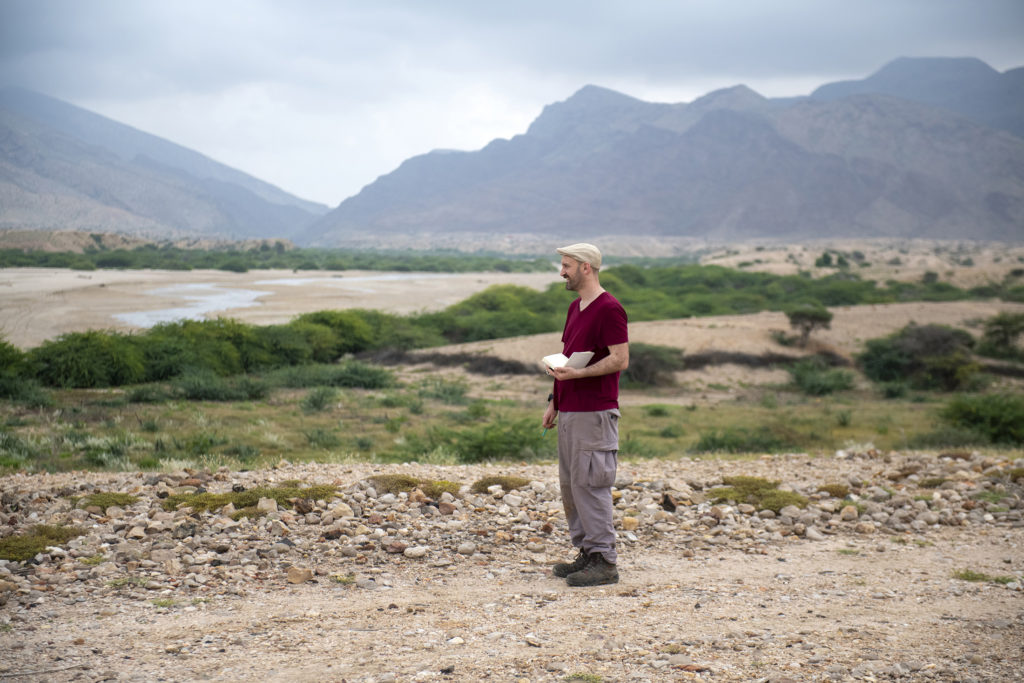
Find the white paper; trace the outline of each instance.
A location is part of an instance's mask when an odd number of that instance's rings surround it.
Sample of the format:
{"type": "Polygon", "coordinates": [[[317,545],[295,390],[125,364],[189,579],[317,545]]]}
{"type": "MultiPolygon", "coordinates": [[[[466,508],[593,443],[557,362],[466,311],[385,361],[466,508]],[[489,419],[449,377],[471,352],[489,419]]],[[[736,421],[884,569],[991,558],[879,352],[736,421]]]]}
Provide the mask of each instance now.
{"type": "Polygon", "coordinates": [[[547,356],[542,359],[542,363],[547,367],[553,368],[560,367],[569,367],[579,369],[584,368],[593,356],[594,352],[574,352],[570,358],[561,353],[554,354],[547,356]]]}

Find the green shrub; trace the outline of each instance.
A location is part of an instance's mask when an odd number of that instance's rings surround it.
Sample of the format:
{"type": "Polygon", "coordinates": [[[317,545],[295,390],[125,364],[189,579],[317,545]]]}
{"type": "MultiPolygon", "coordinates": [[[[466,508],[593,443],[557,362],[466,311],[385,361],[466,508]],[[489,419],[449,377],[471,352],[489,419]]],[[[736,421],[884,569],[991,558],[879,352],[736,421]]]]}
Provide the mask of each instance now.
{"type": "Polygon", "coordinates": [[[989,444],[988,439],[978,432],[965,428],[949,426],[941,426],[930,431],[911,435],[905,442],[905,447],[915,449],[938,448],[984,446],[989,444]]]}
{"type": "Polygon", "coordinates": [[[302,409],[308,412],[318,412],[323,411],[329,408],[336,402],[338,395],[337,390],[332,387],[316,387],[304,396],[301,402],[302,409]]]}
{"type": "Polygon", "coordinates": [[[980,368],[970,357],[973,339],[966,331],[938,325],[928,325],[920,326],[912,324],[885,338],[869,340],[866,345],[866,349],[857,359],[864,373],[872,380],[880,383],[905,382],[918,389],[954,390],[968,386],[980,368]]]}
{"type": "Polygon", "coordinates": [[[639,343],[632,343],[629,349],[629,364],[626,370],[621,374],[621,382],[624,387],[639,387],[670,386],[675,383],[674,372],[684,369],[683,351],[675,348],[639,343]]]}
{"type": "Polygon", "coordinates": [[[1018,344],[1018,340],[1024,333],[1024,313],[1002,312],[985,321],[983,335],[978,347],[979,354],[999,358],[1005,358],[1015,360],[1024,360],[1024,352],[1018,344]]]}
{"type": "Polygon", "coordinates": [[[162,403],[172,398],[172,395],[165,386],[157,384],[145,384],[133,388],[127,392],[127,399],[129,403],[162,403]]]}
{"type": "Polygon", "coordinates": [[[788,368],[790,374],[795,387],[805,394],[815,396],[827,395],[835,392],[851,389],[854,383],[853,374],[848,371],[830,368],[823,359],[817,356],[799,361],[788,368]]]}
{"type": "Polygon", "coordinates": [[[305,432],[304,434],[310,446],[323,449],[333,449],[337,448],[342,444],[341,440],[333,431],[320,428],[315,428],[305,432]]]}
{"type": "Polygon", "coordinates": [[[418,396],[422,398],[439,400],[443,403],[451,405],[461,405],[469,402],[466,394],[469,388],[466,382],[459,380],[449,380],[442,378],[436,377],[423,381],[418,390],[418,396]]]}
{"type": "Polygon", "coordinates": [[[340,364],[315,364],[281,368],[265,373],[264,378],[271,386],[294,388],[323,387],[380,389],[394,386],[394,378],[392,373],[385,369],[371,366],[356,360],[348,360],[340,364]]]}
{"type": "Polygon", "coordinates": [[[701,433],[698,442],[691,448],[691,452],[702,453],[724,452],[729,453],[766,453],[783,451],[798,447],[798,439],[784,429],[763,426],[756,429],[737,428],[732,427],[701,433]]]}
{"type": "Polygon", "coordinates": [[[246,376],[231,378],[220,377],[208,371],[191,371],[174,381],[174,387],[184,399],[202,401],[232,401],[255,400],[265,398],[269,391],[269,386],[266,382],[246,376]]]}
{"type": "MultiPolygon", "coordinates": [[[[301,323],[311,323],[329,329],[333,334],[333,343],[331,347],[322,349],[322,355],[329,355],[331,360],[336,359],[347,353],[357,353],[374,347],[376,338],[372,327],[366,321],[360,311],[354,310],[327,310],[300,315],[292,324],[301,323]]],[[[325,343],[328,339],[324,337],[320,340],[325,343]]]]}
{"type": "Polygon", "coordinates": [[[429,429],[425,438],[410,438],[409,445],[416,453],[429,452],[441,448],[455,454],[461,462],[472,463],[495,460],[518,459],[531,459],[554,454],[556,446],[554,439],[545,440],[534,419],[526,418],[515,421],[506,421],[499,418],[486,424],[455,429],[436,427],[429,429]]]}
{"type": "Polygon", "coordinates": [[[52,407],[55,403],[53,396],[33,378],[20,377],[12,374],[0,374],[0,398],[5,398],[31,408],[39,408],[52,407]]]}
{"type": "Polygon", "coordinates": [[[30,351],[28,355],[28,362],[34,371],[34,376],[46,385],[67,388],[90,388],[116,386],[141,382],[145,377],[143,357],[138,348],[129,337],[120,334],[95,331],[64,334],[54,341],[48,341],[30,351]]]}
{"type": "Polygon", "coordinates": [[[967,429],[979,435],[985,440],[993,443],[1019,446],[1024,444],[1024,397],[1019,395],[1001,394],[991,394],[976,396],[956,396],[940,413],[941,418],[955,428],[967,429]]]}

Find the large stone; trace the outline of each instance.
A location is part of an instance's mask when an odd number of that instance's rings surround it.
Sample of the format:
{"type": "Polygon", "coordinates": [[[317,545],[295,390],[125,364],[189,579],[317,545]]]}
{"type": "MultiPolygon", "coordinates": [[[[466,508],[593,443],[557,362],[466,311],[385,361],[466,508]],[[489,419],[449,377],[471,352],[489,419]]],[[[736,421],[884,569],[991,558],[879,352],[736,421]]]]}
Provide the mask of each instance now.
{"type": "Polygon", "coordinates": [[[310,581],[313,577],[313,571],[308,568],[302,568],[293,566],[288,568],[287,573],[287,579],[289,583],[296,584],[301,584],[310,581]]]}
{"type": "Polygon", "coordinates": [[[277,501],[271,498],[265,498],[261,497],[257,504],[257,511],[262,514],[265,514],[278,511],[278,506],[277,501]]]}

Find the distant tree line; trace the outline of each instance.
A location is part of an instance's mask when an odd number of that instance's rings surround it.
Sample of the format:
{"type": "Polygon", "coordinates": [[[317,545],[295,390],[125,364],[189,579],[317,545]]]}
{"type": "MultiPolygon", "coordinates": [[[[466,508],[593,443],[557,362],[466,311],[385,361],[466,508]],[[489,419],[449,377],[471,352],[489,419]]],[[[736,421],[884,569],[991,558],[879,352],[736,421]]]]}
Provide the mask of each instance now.
{"type": "Polygon", "coordinates": [[[245,249],[186,249],[168,245],[149,244],[129,249],[106,249],[99,245],[89,248],[82,253],[33,251],[14,249],[0,249],[0,267],[34,267],[65,268],[90,271],[100,269],[147,269],[178,270],[209,269],[236,272],[271,269],[300,270],[381,270],[411,272],[540,272],[552,270],[554,260],[530,257],[515,258],[506,254],[486,253],[467,254],[453,251],[365,251],[359,250],[288,248],[281,242],[245,249]]]}

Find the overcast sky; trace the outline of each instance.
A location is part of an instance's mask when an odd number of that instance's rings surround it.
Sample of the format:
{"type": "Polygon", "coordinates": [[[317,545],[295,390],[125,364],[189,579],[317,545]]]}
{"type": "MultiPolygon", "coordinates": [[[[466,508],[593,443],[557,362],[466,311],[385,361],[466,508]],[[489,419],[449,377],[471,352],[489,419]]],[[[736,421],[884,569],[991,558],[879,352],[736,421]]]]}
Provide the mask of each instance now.
{"type": "Polygon", "coordinates": [[[438,148],[471,150],[523,132],[546,104],[564,100],[585,84],[601,85],[647,101],[688,102],[714,89],[744,84],[767,96],[807,94],[821,83],[867,76],[899,56],[974,56],[1001,71],[1024,65],[1024,0],[516,0],[512,2],[461,0],[0,0],[0,85],[19,85],[65,100],[195,150],[304,198],[335,206],[408,158],[438,148]]]}

